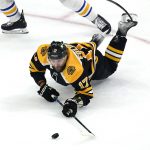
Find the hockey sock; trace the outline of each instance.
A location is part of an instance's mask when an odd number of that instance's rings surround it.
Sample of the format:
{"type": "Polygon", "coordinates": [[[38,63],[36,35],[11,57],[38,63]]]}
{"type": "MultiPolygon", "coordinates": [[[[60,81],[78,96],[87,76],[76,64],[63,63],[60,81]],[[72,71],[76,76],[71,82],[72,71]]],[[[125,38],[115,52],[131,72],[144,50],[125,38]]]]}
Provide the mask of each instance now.
{"type": "Polygon", "coordinates": [[[117,63],[119,63],[122,57],[125,47],[127,40],[125,37],[123,37],[116,35],[111,41],[107,48],[105,52],[105,57],[117,63]]]}
{"type": "Polygon", "coordinates": [[[85,0],[60,0],[61,3],[65,6],[69,8],[80,15],[81,16],[86,18],[91,21],[93,21],[97,16],[97,15],[93,10],[91,5],[85,0]]]}
{"type": "Polygon", "coordinates": [[[10,20],[10,22],[15,22],[20,19],[20,15],[21,16],[16,5],[14,1],[9,1],[8,3],[8,0],[4,0],[4,3],[3,0],[1,0],[0,9],[5,16],[6,14],[6,18],[7,16],[10,20]]]}

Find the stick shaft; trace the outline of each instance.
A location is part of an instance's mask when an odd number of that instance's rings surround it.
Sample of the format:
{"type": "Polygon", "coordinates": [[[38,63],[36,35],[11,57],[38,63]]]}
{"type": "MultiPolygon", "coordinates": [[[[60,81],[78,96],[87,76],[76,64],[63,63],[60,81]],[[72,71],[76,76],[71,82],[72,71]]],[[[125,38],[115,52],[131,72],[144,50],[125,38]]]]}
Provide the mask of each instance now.
{"type": "Polygon", "coordinates": [[[131,16],[126,9],[121,6],[121,5],[116,2],[112,0],[106,0],[116,5],[126,12],[126,13],[129,17],[131,20],[132,22],[133,20],[131,16]]]}
{"type": "Polygon", "coordinates": [[[75,116],[74,115],[74,119],[79,123],[90,133],[95,136],[83,123],[75,116]]]}
{"type": "MultiPolygon", "coordinates": [[[[73,118],[81,125],[90,133],[95,136],[83,123],[75,116],[73,118]]],[[[57,99],[56,100],[63,108],[63,104],[59,101],[61,100],[57,99]]]]}

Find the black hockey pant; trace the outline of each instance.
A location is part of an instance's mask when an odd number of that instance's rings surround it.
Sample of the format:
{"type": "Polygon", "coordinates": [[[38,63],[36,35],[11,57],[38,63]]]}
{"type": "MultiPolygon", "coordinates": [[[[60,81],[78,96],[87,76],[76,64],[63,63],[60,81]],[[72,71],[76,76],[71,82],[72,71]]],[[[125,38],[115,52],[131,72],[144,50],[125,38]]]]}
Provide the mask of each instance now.
{"type": "MultiPolygon", "coordinates": [[[[107,53],[107,49],[108,49],[110,45],[111,47],[111,48],[116,50],[118,52],[118,50],[123,52],[126,44],[127,39],[125,37],[115,36],[114,36],[112,40],[110,42],[105,52],[105,53],[104,57],[101,52],[98,50],[96,50],[96,56],[98,57],[98,61],[96,65],[96,70],[92,78],[92,80],[99,80],[104,79],[108,77],[113,74],[116,70],[118,66],[118,64],[121,58],[119,58],[119,61],[116,61],[115,56],[118,56],[118,54],[114,54],[114,52],[112,53],[113,57],[113,60],[112,57],[108,57],[106,53],[107,53]]],[[[108,55],[111,56],[111,53],[108,55]]]]}

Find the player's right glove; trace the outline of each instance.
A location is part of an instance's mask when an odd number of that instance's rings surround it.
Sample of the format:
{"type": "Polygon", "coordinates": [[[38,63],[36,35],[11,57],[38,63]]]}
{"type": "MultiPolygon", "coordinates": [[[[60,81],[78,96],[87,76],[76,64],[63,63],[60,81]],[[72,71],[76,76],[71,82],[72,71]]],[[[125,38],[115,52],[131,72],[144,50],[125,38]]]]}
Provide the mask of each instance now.
{"type": "Polygon", "coordinates": [[[46,100],[50,102],[54,102],[59,95],[59,94],[55,89],[51,87],[46,84],[42,86],[38,92],[39,94],[40,95],[46,99],[46,100]]]}

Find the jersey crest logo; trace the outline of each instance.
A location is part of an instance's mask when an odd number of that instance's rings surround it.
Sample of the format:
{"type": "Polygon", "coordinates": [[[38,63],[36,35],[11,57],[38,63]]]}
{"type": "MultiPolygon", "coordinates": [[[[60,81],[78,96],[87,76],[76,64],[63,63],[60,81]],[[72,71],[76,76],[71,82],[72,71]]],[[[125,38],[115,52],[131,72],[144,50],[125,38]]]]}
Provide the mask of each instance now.
{"type": "Polygon", "coordinates": [[[41,55],[44,56],[45,56],[45,55],[47,52],[47,47],[42,47],[41,51],[41,55]]]}
{"type": "Polygon", "coordinates": [[[76,70],[74,66],[69,66],[67,69],[67,71],[68,75],[72,75],[75,71],[76,70]]]}

